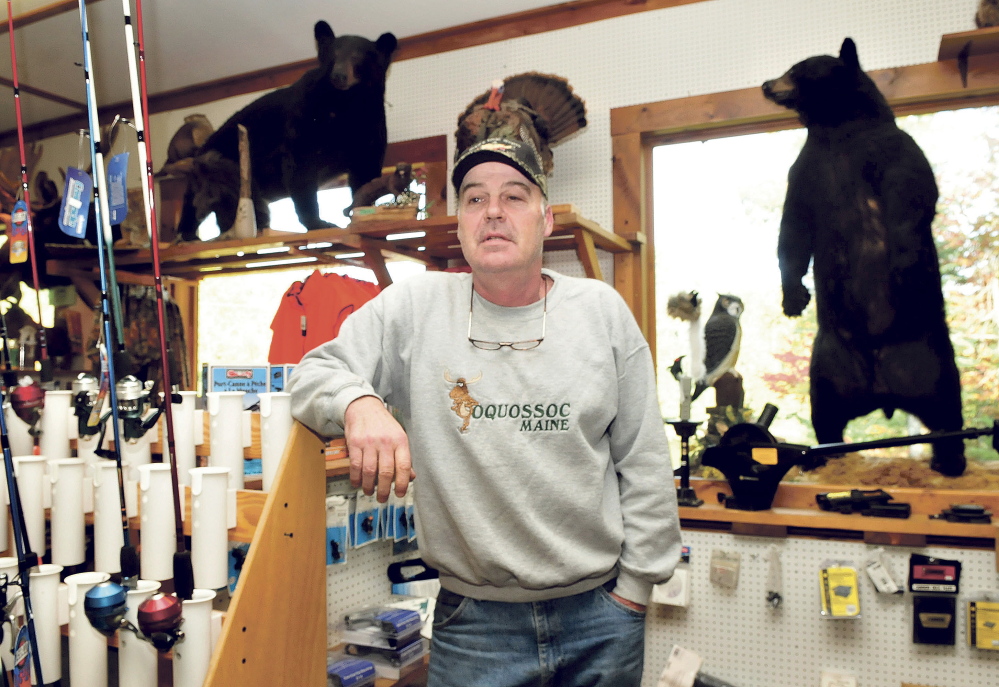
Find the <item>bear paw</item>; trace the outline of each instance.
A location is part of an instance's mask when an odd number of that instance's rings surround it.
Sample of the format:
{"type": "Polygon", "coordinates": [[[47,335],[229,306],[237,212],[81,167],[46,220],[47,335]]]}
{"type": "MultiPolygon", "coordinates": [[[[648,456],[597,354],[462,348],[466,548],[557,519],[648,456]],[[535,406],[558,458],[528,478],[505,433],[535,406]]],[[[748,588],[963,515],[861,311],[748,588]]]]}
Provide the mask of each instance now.
{"type": "Polygon", "coordinates": [[[795,317],[801,315],[810,300],[810,295],[807,289],[801,283],[784,287],[783,306],[783,311],[786,316],[791,317],[795,317]]]}

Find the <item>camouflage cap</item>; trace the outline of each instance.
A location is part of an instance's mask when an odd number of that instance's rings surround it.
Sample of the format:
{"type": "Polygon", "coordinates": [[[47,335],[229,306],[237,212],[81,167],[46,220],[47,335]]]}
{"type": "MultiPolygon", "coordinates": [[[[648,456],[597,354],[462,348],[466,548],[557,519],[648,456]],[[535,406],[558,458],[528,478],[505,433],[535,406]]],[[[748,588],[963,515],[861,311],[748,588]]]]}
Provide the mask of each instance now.
{"type": "Polygon", "coordinates": [[[471,169],[480,163],[492,161],[500,162],[514,167],[540,188],[543,195],[547,198],[547,180],[540,155],[534,146],[524,141],[506,138],[489,138],[471,145],[456,158],[452,175],[452,181],[456,192],[460,192],[461,184],[464,178],[471,169]]]}

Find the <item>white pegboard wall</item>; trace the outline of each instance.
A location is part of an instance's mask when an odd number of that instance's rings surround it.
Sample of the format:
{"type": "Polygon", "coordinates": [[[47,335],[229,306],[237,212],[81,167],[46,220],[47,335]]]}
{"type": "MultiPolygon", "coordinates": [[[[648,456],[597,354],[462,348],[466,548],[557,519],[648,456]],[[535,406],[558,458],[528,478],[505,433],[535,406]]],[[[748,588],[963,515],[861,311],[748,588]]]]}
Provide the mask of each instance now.
{"type": "Polygon", "coordinates": [[[680,644],[704,657],[703,671],[740,687],[819,687],[822,669],[836,670],[856,675],[860,687],[897,687],[904,681],[941,687],[996,687],[999,683],[999,652],[975,650],[966,645],[964,602],[978,591],[997,591],[999,585],[994,552],[974,549],[886,547],[884,556],[897,582],[905,583],[910,552],[960,560],[963,564],[955,646],[918,645],[911,642],[912,608],[910,595],[878,595],[862,567],[876,548],[862,543],[789,538],[773,539],[684,530],[683,541],[691,547],[692,600],[689,607],[651,606],[647,623],[646,666],[643,687],[655,687],[673,645],[680,644]],[[862,617],[855,620],[827,620],[820,617],[819,568],[828,559],[852,560],[858,567],[862,617]],[[741,567],[738,587],[732,591],[712,585],[709,579],[710,558],[713,548],[741,553],[741,567]],[[775,611],[766,603],[767,551],[775,543],[781,553],[783,602],[775,611]]]}
{"type": "Polygon", "coordinates": [[[420,556],[416,551],[393,557],[391,541],[378,541],[357,549],[348,549],[346,564],[327,566],[327,641],[329,647],[340,643],[340,624],[346,612],[391,601],[391,585],[386,574],[388,564],[420,556]]]}
{"type": "Polygon", "coordinates": [[[453,155],[453,134],[458,114],[496,78],[533,70],[565,76],[587,105],[588,129],[555,149],[555,168],[551,185],[551,201],[575,203],[586,217],[611,230],[612,224],[610,109],[624,106],[755,86],[782,73],[794,63],[813,54],[837,52],[845,35],[857,41],[862,67],[870,70],[935,61],[941,34],[972,29],[976,0],[844,0],[836,3],[793,0],[712,0],[659,10],[638,13],[560,30],[400,62],[393,65],[387,89],[389,136],[394,141],[444,134],[448,137],[449,153],[453,155]]]}

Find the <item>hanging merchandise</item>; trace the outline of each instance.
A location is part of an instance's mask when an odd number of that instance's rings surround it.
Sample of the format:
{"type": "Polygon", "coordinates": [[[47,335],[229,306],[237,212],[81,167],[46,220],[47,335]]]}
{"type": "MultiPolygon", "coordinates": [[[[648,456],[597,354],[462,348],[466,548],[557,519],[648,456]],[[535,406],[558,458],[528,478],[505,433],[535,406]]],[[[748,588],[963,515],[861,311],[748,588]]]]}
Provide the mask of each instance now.
{"type": "Polygon", "coordinates": [[[993,593],[981,593],[967,602],[967,640],[969,646],[980,649],[999,651],[999,594],[993,593]]]}
{"type": "Polygon", "coordinates": [[[913,642],[919,644],[954,645],[956,638],[956,601],[960,588],[961,562],[957,560],[940,559],[920,554],[911,554],[909,564],[909,590],[912,594],[913,610],[913,642]]]}
{"type": "Polygon", "coordinates": [[[820,571],[821,617],[831,619],[855,619],[861,617],[857,570],[851,561],[825,561],[820,571]]]}
{"type": "Polygon", "coordinates": [[[884,555],[885,551],[882,547],[878,547],[871,554],[865,568],[872,582],[879,593],[892,595],[904,593],[902,587],[895,581],[884,555]]]}
{"type": "Polygon", "coordinates": [[[327,565],[341,565],[347,563],[347,550],[350,545],[349,514],[350,503],[347,497],[343,495],[331,495],[326,497],[326,531],[327,535],[326,560],[327,565]]]}
{"type": "Polygon", "coordinates": [[[741,557],[740,553],[721,550],[713,550],[711,554],[709,578],[712,584],[729,589],[735,589],[738,585],[741,557]]]}
{"type": "Polygon", "coordinates": [[[11,215],[12,228],[10,239],[11,243],[10,254],[10,260],[11,264],[17,264],[26,262],[28,258],[28,212],[26,203],[22,199],[15,202],[11,215]]]}
{"type": "Polygon", "coordinates": [[[767,556],[768,567],[767,582],[767,592],[766,599],[771,608],[776,609],[781,605],[783,599],[782,590],[782,580],[783,576],[782,571],[781,553],[777,545],[769,545],[767,556]]]}
{"type": "Polygon", "coordinates": [[[295,282],[285,293],[271,324],[272,340],[267,360],[273,364],[297,364],[305,353],[322,344],[335,338],[346,318],[379,292],[379,287],[375,284],[332,273],[324,275],[317,270],[300,282],[295,282]]]}
{"type": "Polygon", "coordinates": [[[66,172],[66,177],[61,207],[58,217],[58,226],[63,233],[77,239],[85,238],[90,200],[93,194],[93,184],[90,175],[83,170],[73,167],[69,167],[66,172]]]}

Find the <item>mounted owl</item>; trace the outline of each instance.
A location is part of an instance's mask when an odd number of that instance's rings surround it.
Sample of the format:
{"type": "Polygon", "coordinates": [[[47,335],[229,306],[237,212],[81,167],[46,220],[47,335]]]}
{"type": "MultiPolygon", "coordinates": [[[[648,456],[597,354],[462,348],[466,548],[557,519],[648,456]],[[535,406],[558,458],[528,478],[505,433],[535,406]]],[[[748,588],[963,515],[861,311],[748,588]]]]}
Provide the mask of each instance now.
{"type": "Polygon", "coordinates": [[[733,372],[739,355],[742,331],[740,321],[745,306],[738,296],[727,294],[720,294],[717,300],[712,313],[704,325],[703,331],[705,372],[703,376],[696,381],[692,399],[695,399],[708,388],[712,386],[728,372],[733,372]]]}

